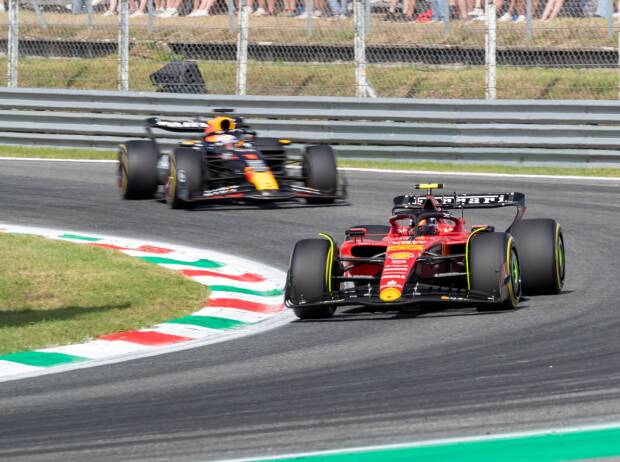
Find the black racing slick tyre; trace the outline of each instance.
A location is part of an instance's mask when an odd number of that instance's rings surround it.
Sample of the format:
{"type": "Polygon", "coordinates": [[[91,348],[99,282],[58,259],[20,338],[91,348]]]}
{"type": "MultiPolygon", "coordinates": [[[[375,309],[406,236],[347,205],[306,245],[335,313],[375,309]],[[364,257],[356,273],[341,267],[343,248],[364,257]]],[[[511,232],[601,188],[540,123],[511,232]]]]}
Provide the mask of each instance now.
{"type": "Polygon", "coordinates": [[[510,232],[518,243],[524,293],[529,295],[542,294],[557,294],[561,292],[564,283],[565,273],[565,251],[563,234],[560,226],[554,219],[528,219],[520,221],[513,225],[510,232]]]}
{"type": "Polygon", "coordinates": [[[188,208],[191,203],[189,200],[194,196],[200,194],[202,187],[202,158],[201,153],[191,148],[181,148],[174,149],[174,153],[170,157],[170,167],[168,181],[166,187],[166,201],[172,209],[188,208]]]}
{"type": "Polygon", "coordinates": [[[158,149],[154,142],[143,140],[132,140],[119,145],[118,152],[118,184],[121,194],[124,199],[144,199],[153,197],[157,189],[158,184],[157,169],[157,165],[159,157],[158,149]]]}
{"type": "Polygon", "coordinates": [[[498,304],[481,304],[477,307],[479,311],[502,309],[516,309],[521,296],[521,280],[519,262],[515,240],[510,234],[497,232],[481,232],[470,237],[467,252],[467,270],[468,284],[471,291],[493,296],[498,300],[498,304]]]}
{"type": "MultiPolygon", "coordinates": [[[[285,299],[294,305],[300,303],[324,300],[330,291],[333,258],[330,241],[326,239],[306,239],[297,242],[292,253],[289,270],[287,276],[285,299]]],[[[329,318],[333,316],[336,306],[317,306],[313,307],[293,306],[293,310],[296,316],[301,319],[314,319],[329,318]]]]}
{"type": "MultiPolygon", "coordinates": [[[[306,186],[318,190],[327,195],[336,196],[338,189],[338,178],[336,160],[335,154],[330,146],[326,145],[316,145],[307,147],[303,157],[302,168],[302,173],[305,179],[306,186]]],[[[306,202],[310,204],[322,204],[333,203],[335,199],[334,197],[307,197],[306,202]]]]}

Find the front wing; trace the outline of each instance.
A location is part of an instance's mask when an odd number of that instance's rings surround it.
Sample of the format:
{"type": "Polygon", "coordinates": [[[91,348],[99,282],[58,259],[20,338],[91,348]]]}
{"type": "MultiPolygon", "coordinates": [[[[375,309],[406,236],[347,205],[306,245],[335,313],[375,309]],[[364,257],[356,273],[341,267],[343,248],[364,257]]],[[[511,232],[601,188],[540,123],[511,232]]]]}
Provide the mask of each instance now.
{"type": "Polygon", "coordinates": [[[285,298],[285,305],[290,308],[301,307],[316,307],[329,305],[344,306],[358,305],[375,307],[385,309],[392,307],[410,306],[422,304],[432,304],[439,303],[449,305],[476,304],[498,304],[501,300],[497,297],[490,294],[464,289],[430,284],[416,283],[406,285],[400,298],[396,301],[388,302],[380,300],[378,287],[376,284],[335,291],[325,294],[323,298],[315,300],[293,300],[294,296],[288,289],[285,298]]]}
{"type": "Polygon", "coordinates": [[[181,199],[188,202],[198,202],[214,200],[243,200],[266,201],[274,202],[279,201],[287,201],[299,198],[314,198],[337,199],[343,199],[346,197],[339,192],[336,194],[329,194],[317,189],[307,187],[293,184],[287,185],[281,185],[280,190],[273,190],[259,191],[250,184],[234,185],[205,190],[198,194],[190,195],[184,185],[178,184],[178,194],[181,199]]]}

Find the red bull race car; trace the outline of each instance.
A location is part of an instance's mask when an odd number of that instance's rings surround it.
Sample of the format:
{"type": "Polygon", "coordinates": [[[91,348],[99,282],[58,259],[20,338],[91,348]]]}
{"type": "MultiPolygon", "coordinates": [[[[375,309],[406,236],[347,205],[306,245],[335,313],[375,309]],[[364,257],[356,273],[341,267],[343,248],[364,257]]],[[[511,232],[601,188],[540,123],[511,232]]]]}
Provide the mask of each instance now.
{"type": "Polygon", "coordinates": [[[300,159],[290,159],[286,151],[290,140],[258,137],[240,118],[221,115],[232,111],[228,109],[217,109],[215,118],[205,121],[186,121],[182,122],[152,118],[146,120],[147,140],[131,140],[119,145],[117,179],[123,199],[164,198],[171,208],[184,208],[196,202],[227,200],[260,201],[283,201],[301,199],[313,204],[327,204],[346,197],[346,187],[337,170],[335,154],[329,145],[307,146],[300,159]],[[195,138],[182,141],[169,153],[162,153],[154,135],[154,130],[197,134],[195,138]],[[301,168],[289,169],[294,164],[301,168]]]}
{"type": "Polygon", "coordinates": [[[285,289],[285,303],[301,319],[331,318],[338,306],[354,305],[369,306],[378,311],[418,305],[439,306],[476,306],[479,310],[516,309],[523,294],[557,294],[562,290],[565,276],[565,250],[562,229],[554,219],[522,219],[526,209],[524,194],[517,192],[491,193],[458,193],[433,196],[433,189],[443,188],[442,184],[419,184],[416,189],[427,189],[426,194],[397,195],[388,225],[360,225],[349,228],[341,245],[329,234],[321,233],[319,239],[305,239],[297,242],[292,253],[285,289]],[[498,231],[490,225],[468,227],[463,214],[464,209],[488,209],[508,206],[516,207],[516,217],[506,231],[498,231]]]}

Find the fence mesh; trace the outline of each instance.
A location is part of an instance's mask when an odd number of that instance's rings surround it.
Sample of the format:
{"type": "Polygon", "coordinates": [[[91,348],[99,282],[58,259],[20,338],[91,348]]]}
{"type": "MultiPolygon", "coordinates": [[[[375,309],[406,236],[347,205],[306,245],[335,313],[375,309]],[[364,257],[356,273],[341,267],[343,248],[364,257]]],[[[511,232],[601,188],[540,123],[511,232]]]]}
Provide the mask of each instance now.
{"type": "MultiPolygon", "coordinates": [[[[237,93],[239,16],[239,0],[91,0],[31,0],[19,2],[18,24],[11,25],[8,13],[0,11],[0,33],[9,38],[9,29],[18,30],[19,50],[17,64],[19,86],[47,88],[119,89],[119,1],[129,1],[128,40],[129,90],[231,94],[237,93]]],[[[613,0],[496,0],[497,98],[618,99],[618,21],[613,0]]],[[[484,98],[487,70],[485,63],[486,0],[363,0],[362,12],[365,29],[365,70],[367,82],[377,96],[415,98],[484,98]]],[[[361,60],[356,59],[356,31],[360,31],[362,19],[354,14],[353,0],[247,0],[249,10],[247,78],[246,94],[354,96],[359,86],[361,60]]],[[[0,73],[0,85],[8,85],[7,73],[0,73]]],[[[2,64],[9,66],[7,55],[2,56],[2,64]]],[[[8,39],[2,42],[6,53],[8,39]]]]}
{"type": "Polygon", "coordinates": [[[118,57],[117,53],[118,21],[117,17],[104,17],[86,14],[81,5],[74,5],[70,3],[55,4],[50,1],[49,3],[21,3],[19,14],[19,59],[18,64],[19,86],[28,87],[59,88],[116,89],[118,85],[118,57]]]}
{"type": "Polygon", "coordinates": [[[367,38],[367,57],[370,64],[369,77],[378,95],[393,97],[442,98],[483,98],[485,85],[484,62],[485,31],[483,22],[456,19],[456,10],[436,7],[433,11],[431,3],[423,0],[405,0],[403,6],[394,1],[388,4],[374,3],[370,10],[370,32],[367,38]]]}
{"type": "Polygon", "coordinates": [[[212,17],[183,17],[155,18],[150,29],[147,17],[132,18],[129,25],[130,46],[129,53],[129,85],[131,90],[194,93],[206,92],[217,94],[235,94],[236,53],[236,26],[228,27],[226,16],[219,15],[212,17]]]}
{"type": "Polygon", "coordinates": [[[249,39],[248,94],[300,95],[354,96],[356,90],[352,48],[354,31],[353,20],[346,9],[342,16],[329,16],[330,12],[325,5],[315,1],[313,12],[316,17],[305,18],[305,11],[301,6],[295,10],[287,12],[276,5],[271,16],[257,16],[262,13],[259,9],[250,19],[249,39]]]}
{"type": "Polygon", "coordinates": [[[498,0],[497,38],[497,92],[499,98],[564,99],[604,98],[613,100],[618,97],[618,31],[612,0],[550,0],[546,2],[534,0],[514,0],[502,2],[498,0]]]}

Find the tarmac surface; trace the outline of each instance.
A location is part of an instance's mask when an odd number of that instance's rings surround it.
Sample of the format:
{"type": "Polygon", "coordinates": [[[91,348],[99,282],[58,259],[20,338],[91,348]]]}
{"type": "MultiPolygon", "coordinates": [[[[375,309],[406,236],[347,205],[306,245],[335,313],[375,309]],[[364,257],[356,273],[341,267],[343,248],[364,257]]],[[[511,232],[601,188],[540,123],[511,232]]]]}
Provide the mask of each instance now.
{"type": "MultiPolygon", "coordinates": [[[[266,333],[197,349],[110,365],[0,384],[0,460],[23,461],[212,460],[424,440],[620,421],[620,302],[617,293],[620,232],[620,181],[465,178],[348,172],[350,203],[323,208],[300,204],[212,206],[177,212],[156,201],[123,202],[115,188],[114,165],[106,164],[1,161],[0,168],[0,222],[140,238],[214,249],[240,255],[286,270],[294,241],[326,231],[341,239],[347,226],[386,222],[394,195],[410,192],[414,183],[430,180],[446,182],[446,191],[481,192],[518,190],[526,194],[528,217],[553,217],[562,224],[567,250],[567,279],[562,295],[527,298],[515,312],[478,313],[472,308],[426,313],[371,313],[353,309],[340,311],[332,320],[295,322],[266,333]]],[[[489,223],[500,227],[509,225],[514,210],[493,210],[467,214],[470,224],[489,223]]]]}

